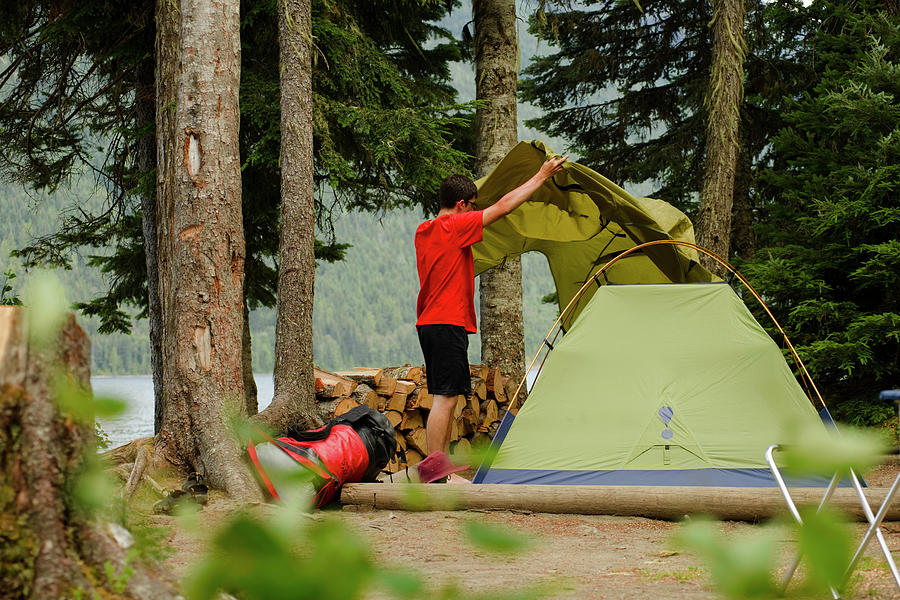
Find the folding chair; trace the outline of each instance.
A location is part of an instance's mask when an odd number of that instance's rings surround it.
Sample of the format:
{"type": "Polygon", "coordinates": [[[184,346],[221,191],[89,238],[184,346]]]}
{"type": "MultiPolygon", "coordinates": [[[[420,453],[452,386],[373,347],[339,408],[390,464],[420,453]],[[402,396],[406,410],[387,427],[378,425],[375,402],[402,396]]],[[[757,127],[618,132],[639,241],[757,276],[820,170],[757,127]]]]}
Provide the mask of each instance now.
{"type": "MultiPolygon", "coordinates": [[[[848,476],[856,491],[869,525],[845,571],[845,579],[849,577],[874,534],[878,541],[889,568],[899,589],[900,589],[900,574],[880,527],[890,505],[900,486],[900,473],[895,479],[876,514],[873,513],[864,493],[859,478],[851,468],[848,476]]],[[[772,473],[794,519],[801,525],[803,521],[791,496],[779,469],[774,460],[774,453],[781,447],[777,444],[771,446],[766,450],[765,457],[772,473]]],[[[821,509],[831,497],[841,478],[841,473],[835,473],[817,509],[821,509]]],[[[793,562],[786,572],[782,584],[782,589],[786,590],[801,559],[799,551],[793,562]]],[[[898,414],[900,414],[900,390],[888,390],[880,392],[879,400],[894,400],[898,407],[898,414]]],[[[831,587],[832,597],[836,600],[841,597],[836,589],[831,587]]]]}

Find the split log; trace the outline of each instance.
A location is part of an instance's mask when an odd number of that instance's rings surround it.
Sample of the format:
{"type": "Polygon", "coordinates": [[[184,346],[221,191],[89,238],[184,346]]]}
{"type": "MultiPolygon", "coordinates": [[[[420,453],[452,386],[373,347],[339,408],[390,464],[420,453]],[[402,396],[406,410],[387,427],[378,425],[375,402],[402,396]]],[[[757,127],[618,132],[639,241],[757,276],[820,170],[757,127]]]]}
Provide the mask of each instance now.
{"type": "Polygon", "coordinates": [[[459,434],[461,438],[470,436],[476,431],[477,423],[473,418],[471,409],[465,408],[462,412],[461,416],[457,419],[459,434]]]}
{"type": "Polygon", "coordinates": [[[390,459],[384,470],[390,473],[396,473],[400,471],[406,467],[404,458],[402,453],[399,453],[390,459]]]}
{"type": "Polygon", "coordinates": [[[343,396],[349,396],[357,387],[357,382],[348,378],[316,368],[315,371],[315,377],[321,379],[325,387],[332,386],[332,397],[343,396]]]}
{"type": "Polygon", "coordinates": [[[473,426],[477,426],[480,420],[481,414],[481,403],[476,395],[474,394],[467,398],[467,407],[471,412],[471,422],[473,426]]]}
{"type": "Polygon", "coordinates": [[[342,397],[336,406],[333,412],[333,416],[336,418],[348,412],[354,408],[360,405],[357,401],[350,397],[342,397]]]}
{"type": "Polygon", "coordinates": [[[511,406],[515,397],[516,391],[522,383],[522,388],[519,393],[520,399],[518,405],[520,407],[527,394],[526,385],[520,380],[517,381],[510,377],[505,386],[507,400],[508,400],[511,406]]]}
{"type": "Polygon", "coordinates": [[[497,402],[502,404],[508,402],[505,386],[510,377],[502,375],[499,369],[493,368],[492,367],[486,380],[486,386],[489,393],[493,395],[497,402]]]}
{"type": "Polygon", "coordinates": [[[405,438],[401,432],[395,430],[394,434],[397,441],[397,446],[398,452],[405,453],[408,446],[405,438]]]}
{"type": "Polygon", "coordinates": [[[400,429],[405,431],[423,427],[425,423],[422,414],[419,410],[407,410],[403,415],[399,428],[400,429]]]}
{"type": "MultiPolygon", "coordinates": [[[[719,519],[757,522],[787,514],[787,507],[779,490],[773,487],[761,488],[654,486],[585,486],[486,484],[440,486],[423,484],[345,484],[341,494],[341,502],[386,510],[409,510],[409,497],[415,493],[417,510],[513,510],[552,513],[596,514],[622,516],[634,516],[670,520],[680,520],[689,515],[699,514],[710,515],[719,519]]],[[[838,488],[829,502],[830,506],[838,508],[857,521],[865,522],[865,517],[855,490],[851,488],[838,488]]],[[[798,504],[815,505],[820,501],[824,488],[793,488],[790,493],[798,504]]],[[[889,488],[867,488],[864,493],[872,507],[881,506],[889,488]]],[[[900,521],[900,503],[893,503],[888,509],[886,521],[900,521]]]]}
{"type": "Polygon", "coordinates": [[[325,422],[335,417],[335,411],[336,409],[344,398],[339,398],[335,399],[328,399],[324,401],[319,401],[317,404],[317,410],[319,417],[325,422]]]}
{"type": "Polygon", "coordinates": [[[460,437],[455,443],[452,443],[450,448],[452,456],[459,457],[464,460],[468,460],[472,450],[471,445],[468,439],[464,437],[460,437]]]}
{"type": "Polygon", "coordinates": [[[330,400],[341,395],[339,394],[335,394],[335,387],[332,385],[326,385],[320,378],[316,378],[317,383],[316,386],[316,399],[318,402],[330,400]]]}
{"type": "Polygon", "coordinates": [[[385,416],[390,423],[392,427],[397,428],[400,424],[404,415],[400,412],[395,410],[389,410],[384,411],[385,416]]]}
{"type": "Polygon", "coordinates": [[[423,368],[419,366],[404,365],[406,366],[396,367],[385,369],[385,374],[396,379],[402,379],[411,381],[417,385],[422,384],[423,372],[423,368]]]}
{"type": "Polygon", "coordinates": [[[479,378],[482,380],[486,380],[488,376],[490,370],[488,366],[483,364],[481,365],[470,365],[470,376],[479,378]]]}
{"type": "Polygon", "coordinates": [[[489,400],[482,406],[483,412],[481,422],[478,427],[478,431],[486,433],[490,430],[491,425],[499,420],[499,413],[496,401],[494,400],[489,400]]]}
{"type": "Polygon", "coordinates": [[[429,410],[433,407],[433,395],[428,393],[424,388],[420,389],[417,395],[415,404],[417,408],[429,410]]]}
{"type": "Polygon", "coordinates": [[[0,562],[3,566],[0,591],[2,598],[72,598],[75,589],[86,597],[121,597],[168,600],[178,596],[174,577],[135,560],[127,564],[134,573],[125,580],[125,590],[116,589],[116,583],[107,579],[107,567],[120,575],[126,567],[126,553],[130,544],[130,533],[97,513],[90,518],[72,495],[72,483],[83,473],[94,474],[86,456],[96,453],[93,414],[83,412],[90,396],[90,343],[72,315],[64,315],[59,330],[42,339],[30,337],[37,332],[28,330],[28,313],[22,308],[0,306],[0,498],[6,499],[0,506],[0,562]]]}
{"type": "Polygon", "coordinates": [[[376,392],[380,395],[391,396],[394,392],[396,387],[397,379],[389,376],[383,376],[379,384],[376,389],[376,392]]]}
{"type": "Polygon", "coordinates": [[[408,453],[410,447],[425,456],[428,454],[427,449],[426,432],[424,427],[419,427],[405,434],[405,438],[407,442],[408,453]]]}
{"type": "Polygon", "coordinates": [[[402,412],[406,409],[408,394],[400,391],[395,391],[387,402],[386,405],[385,410],[389,410],[393,411],[402,412]]]}
{"type": "Polygon", "coordinates": [[[356,401],[357,405],[362,405],[364,404],[377,411],[378,395],[372,388],[365,384],[359,384],[354,391],[350,394],[350,398],[356,401]]]}
{"type": "Polygon", "coordinates": [[[349,371],[336,371],[334,375],[353,380],[360,384],[365,384],[374,389],[379,385],[383,375],[383,369],[373,368],[369,368],[365,369],[356,369],[349,371]]]}
{"type": "Polygon", "coordinates": [[[482,401],[488,398],[487,388],[486,383],[484,379],[480,377],[472,377],[471,380],[472,395],[476,397],[482,401]]]}
{"type": "Polygon", "coordinates": [[[458,419],[461,415],[462,411],[467,405],[467,401],[465,396],[459,395],[457,398],[457,402],[454,408],[453,417],[454,419],[458,419]]]}
{"type": "Polygon", "coordinates": [[[415,382],[407,380],[398,379],[396,382],[396,386],[393,393],[402,393],[406,395],[410,394],[416,389],[417,385],[415,382]]]}
{"type": "Polygon", "coordinates": [[[417,464],[422,461],[424,457],[421,453],[414,449],[410,449],[406,451],[406,464],[409,466],[413,466],[417,464]]]}

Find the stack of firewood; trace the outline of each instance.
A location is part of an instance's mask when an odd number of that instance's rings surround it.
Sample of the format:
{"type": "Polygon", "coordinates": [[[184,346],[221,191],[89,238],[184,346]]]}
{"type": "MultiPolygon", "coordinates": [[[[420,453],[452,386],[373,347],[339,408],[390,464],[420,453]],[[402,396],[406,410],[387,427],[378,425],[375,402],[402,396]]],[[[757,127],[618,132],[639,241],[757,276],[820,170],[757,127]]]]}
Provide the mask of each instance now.
{"type": "MultiPolygon", "coordinates": [[[[398,445],[398,455],[387,467],[388,471],[395,472],[418,463],[427,453],[425,423],[434,398],[427,390],[425,367],[406,365],[401,367],[381,368],[362,368],[349,371],[332,372],[316,369],[316,397],[321,415],[326,419],[340,416],[355,407],[364,404],[383,413],[394,427],[398,445]]],[[[485,365],[470,365],[472,393],[469,397],[459,396],[451,425],[451,454],[465,456],[473,448],[483,448],[489,444],[514,395],[519,382],[485,365]]]]}

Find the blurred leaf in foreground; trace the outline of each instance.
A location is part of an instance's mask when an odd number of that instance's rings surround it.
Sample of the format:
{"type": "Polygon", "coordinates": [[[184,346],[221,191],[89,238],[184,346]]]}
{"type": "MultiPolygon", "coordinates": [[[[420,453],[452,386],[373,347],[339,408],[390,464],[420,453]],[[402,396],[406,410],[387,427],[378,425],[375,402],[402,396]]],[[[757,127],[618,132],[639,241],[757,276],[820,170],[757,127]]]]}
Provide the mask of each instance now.
{"type": "Polygon", "coordinates": [[[705,520],[696,520],[681,527],[674,536],[674,543],[701,558],[709,568],[711,577],[718,590],[726,597],[738,599],[753,598],[772,598],[778,596],[779,589],[773,577],[775,552],[775,540],[772,532],[764,530],[753,531],[750,535],[735,540],[719,531],[717,522],[705,520]]]}
{"type": "Polygon", "coordinates": [[[798,473],[830,476],[837,472],[845,472],[851,467],[859,474],[879,463],[881,456],[886,453],[887,449],[882,438],[869,432],[845,426],[841,427],[840,433],[824,428],[818,423],[812,423],[793,431],[792,442],[784,447],[782,455],[784,468],[798,473]]]}

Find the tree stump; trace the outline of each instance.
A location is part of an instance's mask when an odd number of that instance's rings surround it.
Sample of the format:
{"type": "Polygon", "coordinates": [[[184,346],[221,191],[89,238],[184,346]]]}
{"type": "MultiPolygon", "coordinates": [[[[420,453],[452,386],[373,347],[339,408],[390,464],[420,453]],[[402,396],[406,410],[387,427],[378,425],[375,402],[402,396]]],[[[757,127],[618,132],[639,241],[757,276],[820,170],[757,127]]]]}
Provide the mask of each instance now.
{"type": "Polygon", "coordinates": [[[134,599],[169,599],[177,596],[172,577],[147,565],[124,561],[130,535],[121,527],[90,516],[72,497],[72,484],[86,467],[86,457],[95,452],[92,414],[82,412],[90,395],[89,340],[72,315],[66,315],[59,336],[43,344],[29,341],[26,321],[28,313],[22,308],[0,307],[0,598],[70,598],[81,592],[82,597],[120,597],[123,593],[134,599]],[[63,389],[68,386],[81,404],[67,403],[63,389]],[[113,568],[117,582],[107,579],[106,564],[113,568]],[[129,576],[121,576],[126,566],[135,572],[129,576]]]}

